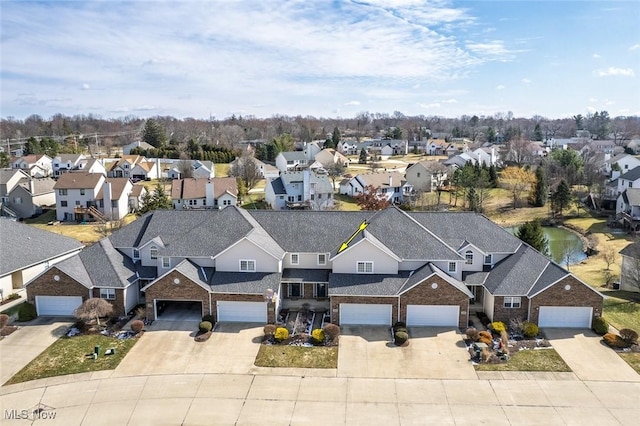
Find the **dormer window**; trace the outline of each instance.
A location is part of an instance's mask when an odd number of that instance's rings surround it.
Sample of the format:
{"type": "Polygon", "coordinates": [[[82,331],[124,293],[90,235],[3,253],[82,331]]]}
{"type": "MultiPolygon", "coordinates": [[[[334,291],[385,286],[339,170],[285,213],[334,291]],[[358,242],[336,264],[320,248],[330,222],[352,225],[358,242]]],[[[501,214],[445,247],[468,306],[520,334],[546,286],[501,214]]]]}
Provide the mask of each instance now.
{"type": "Polygon", "coordinates": [[[153,261],[154,260],[158,258],[158,249],[154,246],[150,248],[150,257],[153,261]]]}
{"type": "Polygon", "coordinates": [[[140,259],[140,254],[139,250],[134,248],[133,251],[133,259],[136,260],[140,259]]]}
{"type": "Polygon", "coordinates": [[[484,259],[484,263],[485,265],[489,265],[492,264],[492,256],[491,254],[487,254],[484,259]]]}
{"type": "Polygon", "coordinates": [[[374,266],[372,261],[360,261],[358,262],[357,263],[357,273],[373,273],[374,269],[374,266]]]}
{"type": "Polygon", "coordinates": [[[291,264],[294,265],[298,265],[299,263],[299,254],[297,253],[291,253],[290,256],[291,264]]]}
{"type": "Polygon", "coordinates": [[[468,250],[470,251],[466,251],[465,256],[465,264],[473,264],[473,260],[474,256],[472,251],[468,250]]]}

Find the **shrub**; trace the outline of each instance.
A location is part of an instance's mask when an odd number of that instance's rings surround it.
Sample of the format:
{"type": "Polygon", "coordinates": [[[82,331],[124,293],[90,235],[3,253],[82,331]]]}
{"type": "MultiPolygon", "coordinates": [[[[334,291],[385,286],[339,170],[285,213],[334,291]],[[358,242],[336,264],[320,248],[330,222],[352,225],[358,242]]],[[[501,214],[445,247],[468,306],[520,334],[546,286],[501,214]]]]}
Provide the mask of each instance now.
{"type": "Polygon", "coordinates": [[[490,328],[497,333],[500,334],[504,331],[506,331],[506,327],[504,323],[505,322],[497,321],[496,321],[491,323],[491,327],[490,328]]]}
{"type": "Polygon", "coordinates": [[[311,335],[313,339],[316,344],[320,344],[324,342],[325,340],[325,332],[321,329],[314,329],[311,335]]]}
{"type": "Polygon", "coordinates": [[[15,293],[12,293],[6,297],[6,300],[15,300],[20,298],[21,296],[19,294],[15,293]]]}
{"type": "Polygon", "coordinates": [[[139,320],[135,320],[133,321],[132,321],[130,326],[132,331],[137,334],[141,332],[143,330],[144,326],[144,325],[143,321],[139,320]]]}
{"type": "Polygon", "coordinates": [[[620,329],[619,334],[623,341],[624,341],[630,345],[636,343],[638,339],[638,333],[634,330],[626,328],[621,330],[620,329]]]}
{"type": "Polygon", "coordinates": [[[401,332],[408,333],[408,332],[407,328],[403,327],[397,327],[399,328],[394,328],[394,334],[399,333],[397,332],[401,332]]]}
{"type": "Polygon", "coordinates": [[[621,337],[616,334],[612,333],[608,333],[604,334],[603,339],[608,346],[612,348],[617,349],[625,348],[629,346],[630,345],[621,338],[621,337]]]}
{"type": "Polygon", "coordinates": [[[281,341],[285,340],[289,337],[289,333],[287,329],[283,327],[278,327],[274,333],[274,337],[277,341],[281,341]]]}
{"type": "Polygon", "coordinates": [[[525,322],[523,328],[523,333],[525,337],[531,338],[537,336],[539,332],[539,328],[535,323],[529,322],[525,322]]]}
{"type": "Polygon", "coordinates": [[[208,321],[201,321],[199,325],[199,330],[201,333],[205,333],[211,331],[212,329],[212,323],[208,321]]]}
{"type": "Polygon", "coordinates": [[[492,335],[490,332],[486,331],[480,331],[478,334],[478,339],[483,338],[491,340],[492,339],[492,335]]]}
{"type": "Polygon", "coordinates": [[[324,326],[324,330],[326,335],[331,341],[335,341],[340,334],[340,327],[334,324],[330,323],[329,323],[324,326]]]}
{"type": "Polygon", "coordinates": [[[511,318],[509,322],[509,328],[512,332],[520,334],[523,333],[525,324],[521,318],[511,318]]]}
{"type": "Polygon", "coordinates": [[[86,321],[82,319],[78,319],[74,322],[73,327],[77,329],[82,333],[83,333],[87,332],[89,328],[86,321]]]}
{"type": "Polygon", "coordinates": [[[409,338],[408,334],[405,332],[400,332],[400,331],[394,334],[394,344],[398,346],[400,346],[406,343],[409,338]]]}
{"type": "Polygon", "coordinates": [[[393,326],[393,328],[394,332],[401,328],[406,329],[406,323],[402,321],[397,321],[393,326]]]}
{"type": "Polygon", "coordinates": [[[37,312],[35,306],[28,302],[24,302],[26,303],[21,304],[18,310],[18,320],[22,322],[29,321],[37,317],[37,312]]]}
{"type": "Polygon", "coordinates": [[[0,314],[0,329],[1,329],[8,325],[9,320],[9,316],[5,314],[0,314]]]}
{"type": "Polygon", "coordinates": [[[205,322],[210,322],[211,324],[215,324],[215,317],[212,315],[205,315],[202,317],[202,321],[205,322]]]}
{"type": "Polygon", "coordinates": [[[136,319],[139,319],[146,318],[146,311],[145,307],[141,306],[140,306],[135,309],[135,315],[136,319]]]}
{"type": "Polygon", "coordinates": [[[276,331],[276,326],[272,324],[267,324],[263,329],[264,335],[268,338],[269,338],[273,337],[276,331]]]}
{"type": "Polygon", "coordinates": [[[467,338],[468,339],[474,342],[478,340],[479,336],[479,333],[477,329],[472,327],[466,330],[466,334],[467,338]]]}
{"type": "Polygon", "coordinates": [[[593,321],[592,328],[597,334],[602,335],[608,333],[609,327],[609,325],[603,317],[596,317],[593,321]]]}

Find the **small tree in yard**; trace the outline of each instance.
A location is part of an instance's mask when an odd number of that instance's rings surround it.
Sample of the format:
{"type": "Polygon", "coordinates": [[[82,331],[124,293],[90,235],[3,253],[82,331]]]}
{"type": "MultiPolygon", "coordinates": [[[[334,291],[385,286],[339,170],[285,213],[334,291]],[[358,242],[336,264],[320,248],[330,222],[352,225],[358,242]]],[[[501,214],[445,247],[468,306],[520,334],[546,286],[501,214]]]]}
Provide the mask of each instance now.
{"type": "Polygon", "coordinates": [[[77,318],[87,320],[95,319],[98,326],[100,325],[100,317],[104,317],[110,315],[113,311],[113,305],[104,299],[98,298],[92,298],[87,300],[79,307],[74,312],[74,316],[77,318]]]}
{"type": "Polygon", "coordinates": [[[541,226],[538,221],[534,221],[530,222],[527,222],[520,226],[515,236],[527,243],[543,254],[548,255],[549,250],[548,245],[548,240],[544,234],[541,226]]]}
{"type": "Polygon", "coordinates": [[[617,257],[617,253],[615,249],[614,248],[610,246],[606,246],[601,252],[601,257],[605,262],[607,265],[606,270],[610,270],[610,265],[616,262],[617,257]]]}
{"type": "Polygon", "coordinates": [[[383,195],[377,193],[377,189],[371,185],[367,185],[364,189],[362,193],[360,193],[354,197],[357,203],[361,208],[363,210],[382,210],[388,207],[390,203],[383,195]]]}

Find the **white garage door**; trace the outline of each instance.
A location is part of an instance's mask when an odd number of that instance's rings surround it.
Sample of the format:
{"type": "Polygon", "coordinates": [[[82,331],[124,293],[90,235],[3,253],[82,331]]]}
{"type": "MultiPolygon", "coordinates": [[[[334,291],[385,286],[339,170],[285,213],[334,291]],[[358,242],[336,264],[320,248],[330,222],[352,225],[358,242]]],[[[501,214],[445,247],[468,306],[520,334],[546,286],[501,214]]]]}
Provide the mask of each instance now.
{"type": "Polygon", "coordinates": [[[340,304],[340,324],[343,325],[351,324],[356,325],[391,325],[392,306],[388,304],[340,304]]]}
{"type": "Polygon", "coordinates": [[[36,304],[37,314],[43,316],[73,316],[73,311],[82,304],[82,297],[78,296],[35,296],[36,304]]]}
{"type": "Polygon", "coordinates": [[[218,321],[237,322],[254,322],[267,323],[267,307],[266,302],[244,302],[222,301],[217,302],[218,321]]]}
{"type": "Polygon", "coordinates": [[[538,323],[539,327],[551,327],[574,328],[591,328],[592,312],[592,307],[548,307],[546,306],[539,309],[539,319],[538,323]]]}
{"type": "Polygon", "coordinates": [[[455,305],[407,305],[407,326],[447,326],[458,327],[459,323],[459,306],[455,305]]]}

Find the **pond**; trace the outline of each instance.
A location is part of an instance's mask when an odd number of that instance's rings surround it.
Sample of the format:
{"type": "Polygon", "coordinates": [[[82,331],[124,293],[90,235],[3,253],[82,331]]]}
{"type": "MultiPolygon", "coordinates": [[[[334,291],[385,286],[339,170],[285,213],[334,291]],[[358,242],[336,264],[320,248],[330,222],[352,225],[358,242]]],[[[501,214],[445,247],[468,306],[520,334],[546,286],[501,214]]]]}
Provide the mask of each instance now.
{"type": "MultiPolygon", "coordinates": [[[[566,229],[557,227],[542,227],[544,233],[549,243],[549,247],[551,254],[551,258],[557,263],[564,266],[569,258],[569,265],[578,263],[587,258],[583,248],[583,242],[577,234],[566,229]]],[[[507,227],[506,230],[514,235],[517,231],[518,227],[507,227]]]]}

